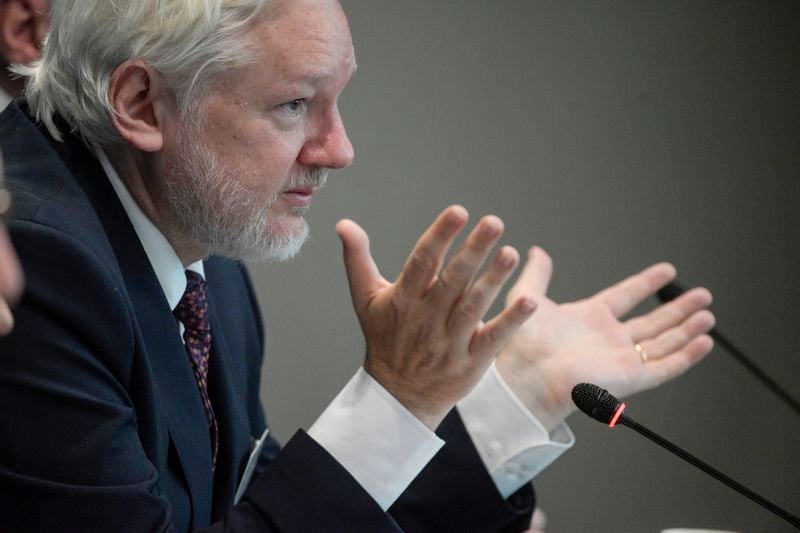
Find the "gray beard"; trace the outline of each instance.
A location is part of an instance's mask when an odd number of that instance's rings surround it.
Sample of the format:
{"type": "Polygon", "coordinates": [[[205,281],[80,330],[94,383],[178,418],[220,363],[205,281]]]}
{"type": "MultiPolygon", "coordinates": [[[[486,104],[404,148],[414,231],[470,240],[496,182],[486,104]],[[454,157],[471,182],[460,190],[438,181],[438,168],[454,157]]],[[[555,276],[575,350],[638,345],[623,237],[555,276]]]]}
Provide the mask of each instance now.
{"type": "MultiPolygon", "coordinates": [[[[309,236],[309,226],[303,218],[300,231],[285,231],[271,223],[271,209],[283,192],[278,193],[265,202],[242,186],[236,178],[240,173],[204,145],[198,132],[191,128],[186,135],[181,135],[177,160],[166,182],[166,193],[181,233],[189,242],[201,244],[211,253],[237,260],[257,262],[286,262],[296,256],[309,236]]],[[[303,186],[318,188],[324,185],[329,171],[325,168],[317,168],[293,177],[284,190],[289,190],[303,186]]],[[[302,218],[308,208],[294,208],[292,214],[302,218]]]]}

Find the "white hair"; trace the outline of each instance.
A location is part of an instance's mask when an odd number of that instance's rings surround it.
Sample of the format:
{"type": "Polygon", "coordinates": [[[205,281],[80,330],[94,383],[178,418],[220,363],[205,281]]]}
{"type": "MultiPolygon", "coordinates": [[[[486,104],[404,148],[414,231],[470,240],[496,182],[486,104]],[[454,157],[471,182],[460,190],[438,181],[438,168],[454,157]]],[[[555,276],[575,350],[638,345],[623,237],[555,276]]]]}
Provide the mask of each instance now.
{"type": "Polygon", "coordinates": [[[108,93],[112,75],[117,66],[130,59],[141,59],[157,70],[174,94],[181,112],[185,114],[204,97],[212,83],[227,72],[253,61],[253,52],[247,48],[249,25],[261,12],[268,0],[57,0],[51,11],[51,30],[46,40],[42,59],[29,66],[14,66],[16,72],[28,78],[25,93],[34,116],[45,125],[53,138],[62,139],[54,118],[59,115],[73,131],[77,131],[88,141],[101,144],[122,142],[111,122],[113,112],[108,93]]]}

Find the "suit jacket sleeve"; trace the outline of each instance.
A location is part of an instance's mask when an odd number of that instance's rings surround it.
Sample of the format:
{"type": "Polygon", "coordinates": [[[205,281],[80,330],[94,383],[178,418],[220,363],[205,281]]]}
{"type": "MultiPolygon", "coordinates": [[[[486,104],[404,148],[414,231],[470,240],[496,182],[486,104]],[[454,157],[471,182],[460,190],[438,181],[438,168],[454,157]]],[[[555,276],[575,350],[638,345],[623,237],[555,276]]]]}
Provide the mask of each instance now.
{"type": "Polygon", "coordinates": [[[507,500],[502,498],[471,440],[455,408],[437,429],[437,434],[447,443],[443,447],[389,511],[405,531],[422,532],[455,531],[522,531],[528,529],[535,504],[535,495],[531,484],[525,485],[507,500]]]}

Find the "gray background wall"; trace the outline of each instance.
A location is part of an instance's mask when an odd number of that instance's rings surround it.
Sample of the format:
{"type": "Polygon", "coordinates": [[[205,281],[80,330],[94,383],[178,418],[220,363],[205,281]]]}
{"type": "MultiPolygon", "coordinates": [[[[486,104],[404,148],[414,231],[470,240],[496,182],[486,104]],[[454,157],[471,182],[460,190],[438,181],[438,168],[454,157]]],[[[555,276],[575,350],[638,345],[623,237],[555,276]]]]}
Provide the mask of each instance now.
{"type": "MultiPolygon", "coordinates": [[[[273,431],[285,441],[299,425],[307,428],[360,364],[364,344],[350,304],[334,223],[345,215],[358,221],[371,233],[374,254],[387,277],[394,277],[418,235],[444,206],[459,201],[477,216],[494,212],[507,222],[506,242],[522,249],[537,243],[551,252],[557,268],[550,295],[559,302],[585,296],[657,260],[672,260],[686,283],[707,285],[716,295],[714,307],[720,328],[799,398],[800,217],[798,213],[800,161],[800,2],[638,1],[344,0],[355,40],[360,69],[340,103],[358,158],[352,168],[334,174],[309,214],[314,239],[294,263],[253,268],[269,331],[263,393],[273,431]]],[[[553,532],[586,531],[653,532],[669,526],[706,526],[753,532],[790,530],[782,521],[624,428],[612,432],[578,414],[569,419],[579,443],[535,481],[553,532]]],[[[726,353],[719,350],[686,376],[629,401],[637,419],[795,513],[800,513],[800,419],[747,375],[726,353]]]]}

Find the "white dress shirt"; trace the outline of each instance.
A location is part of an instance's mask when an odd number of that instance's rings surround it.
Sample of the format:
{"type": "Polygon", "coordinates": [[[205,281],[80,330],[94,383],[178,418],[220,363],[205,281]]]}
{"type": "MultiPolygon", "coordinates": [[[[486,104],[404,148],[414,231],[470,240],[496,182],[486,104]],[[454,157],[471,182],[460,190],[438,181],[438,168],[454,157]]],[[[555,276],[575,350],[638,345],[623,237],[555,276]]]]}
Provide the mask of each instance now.
{"type": "MultiPolygon", "coordinates": [[[[308,431],[309,435],[332,455],[350,473],[384,510],[388,509],[444,444],[441,440],[361,368],[325,410],[308,431]]],[[[508,497],[545,468],[574,443],[574,435],[564,423],[550,434],[517,398],[503,381],[493,365],[472,392],[458,404],[459,413],[487,469],[503,497],[508,497]]],[[[184,267],[170,243],[141,210],[123,183],[103,151],[97,148],[96,153],[136,232],[150,261],[171,308],[176,307],[186,288],[184,267]]],[[[200,260],[186,267],[204,276],[203,264],[200,260]]]]}

